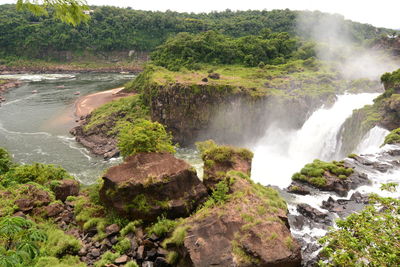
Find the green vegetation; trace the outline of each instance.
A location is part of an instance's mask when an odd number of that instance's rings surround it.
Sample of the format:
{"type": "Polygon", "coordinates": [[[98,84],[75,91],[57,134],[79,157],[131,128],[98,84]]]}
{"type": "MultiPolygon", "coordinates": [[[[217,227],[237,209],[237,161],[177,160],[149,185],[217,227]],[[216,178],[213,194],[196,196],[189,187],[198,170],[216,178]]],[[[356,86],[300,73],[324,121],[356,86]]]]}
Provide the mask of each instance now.
{"type": "Polygon", "coordinates": [[[260,264],[260,260],[252,255],[246,252],[240,245],[238,241],[234,240],[232,242],[232,251],[235,256],[235,257],[239,263],[257,266],[258,265],[260,264]]]}
{"type": "Polygon", "coordinates": [[[232,161],[235,156],[245,160],[250,161],[253,157],[253,153],[247,149],[241,148],[237,148],[229,146],[220,146],[216,144],[213,140],[209,140],[201,142],[197,142],[196,145],[202,156],[204,162],[208,162],[208,164],[213,164],[209,161],[219,162],[222,163],[232,161]]]}
{"type": "Polygon", "coordinates": [[[393,144],[400,143],[400,128],[397,128],[389,133],[385,138],[383,145],[388,144],[393,144]]]}
{"type": "Polygon", "coordinates": [[[9,171],[13,164],[12,161],[11,155],[4,149],[0,147],[0,175],[1,175],[9,171]]]}
{"type": "Polygon", "coordinates": [[[17,10],[28,10],[37,16],[48,16],[49,14],[48,9],[50,9],[55,18],[59,19],[64,22],[75,26],[83,22],[88,22],[89,16],[85,15],[84,11],[89,10],[85,0],[42,0],[39,5],[37,1],[25,0],[17,0],[17,10]]]}
{"type": "Polygon", "coordinates": [[[324,247],[321,253],[322,259],[319,263],[319,266],[400,266],[400,241],[398,237],[400,236],[400,219],[398,215],[400,212],[400,200],[392,198],[385,198],[372,194],[369,199],[371,204],[358,213],[353,213],[345,219],[337,221],[337,225],[338,229],[331,229],[326,236],[319,241],[324,247]]]}
{"type": "Polygon", "coordinates": [[[131,96],[125,97],[108,103],[96,109],[91,113],[90,117],[84,127],[84,130],[87,132],[94,129],[98,127],[108,127],[104,124],[109,124],[110,120],[114,126],[111,131],[107,130],[106,132],[110,135],[116,135],[121,127],[128,122],[134,122],[140,119],[149,119],[149,113],[148,109],[142,102],[139,95],[133,95],[131,96]]]}
{"type": "MultiPolygon", "coordinates": [[[[264,29],[260,35],[251,35],[242,37],[235,39],[213,31],[209,31],[197,34],[184,33],[180,33],[174,37],[170,38],[153,53],[151,57],[153,61],[156,65],[162,66],[170,70],[178,70],[182,67],[197,69],[197,63],[226,64],[243,64],[247,66],[263,66],[266,64],[282,64],[289,58],[294,57],[294,52],[299,48],[296,43],[296,39],[291,38],[289,34],[284,32],[280,33],[273,33],[268,29],[264,29]]],[[[307,50],[303,55],[304,59],[315,56],[312,46],[308,45],[307,50]]]]}
{"type": "Polygon", "coordinates": [[[120,149],[121,153],[124,158],[142,152],[166,152],[175,153],[175,149],[172,143],[172,138],[171,134],[167,133],[163,125],[157,122],[153,122],[146,120],[139,120],[133,124],[128,123],[122,127],[118,136],[118,148],[120,149]]]}
{"type": "Polygon", "coordinates": [[[183,245],[185,237],[186,237],[187,231],[189,228],[189,226],[178,226],[174,231],[171,236],[165,240],[164,239],[163,245],[164,247],[168,247],[170,245],[174,245],[178,247],[183,245]]]}
{"type": "Polygon", "coordinates": [[[120,254],[116,252],[117,253],[113,253],[109,251],[107,251],[100,257],[102,258],[93,265],[96,267],[104,267],[108,265],[113,263],[116,258],[120,257],[120,254]]]}
{"type": "Polygon", "coordinates": [[[56,226],[51,226],[47,229],[46,233],[48,237],[48,240],[44,246],[42,246],[41,251],[42,254],[55,257],[60,258],[66,255],[75,255],[79,251],[82,246],[79,241],[74,237],[70,235],[65,234],[62,230],[56,228],[56,226]]]}
{"type": "Polygon", "coordinates": [[[4,186],[8,186],[18,184],[33,182],[43,185],[47,183],[55,180],[68,179],[74,179],[66,170],[58,166],[47,164],[35,163],[31,165],[22,165],[11,168],[8,172],[0,176],[0,184],[4,186]]]}
{"type": "Polygon", "coordinates": [[[174,230],[181,222],[179,219],[175,220],[170,220],[163,216],[158,218],[157,222],[152,225],[148,228],[147,229],[147,233],[150,234],[155,234],[159,237],[163,237],[165,236],[174,230]]]}
{"type": "Polygon", "coordinates": [[[26,266],[32,263],[35,258],[39,256],[40,250],[40,246],[46,241],[47,237],[46,233],[39,229],[36,224],[29,220],[19,217],[4,217],[0,219],[0,266],[10,267],[19,266],[26,266]]]}
{"type": "MultiPolygon", "coordinates": [[[[181,32],[198,33],[213,30],[235,38],[250,35],[258,35],[266,28],[271,29],[272,33],[287,32],[292,36],[297,32],[297,15],[302,15],[310,25],[315,25],[319,19],[328,19],[334,21],[335,25],[343,25],[340,30],[357,43],[362,43],[369,39],[374,39],[384,34],[393,33],[393,31],[364,24],[348,21],[341,16],[325,14],[320,12],[294,11],[289,10],[257,11],[235,11],[227,10],[222,12],[202,13],[179,13],[170,11],[162,12],[133,10],[129,8],[118,8],[109,6],[99,7],[91,6],[90,20],[75,27],[63,23],[53,16],[35,16],[28,12],[17,12],[15,5],[0,5],[0,21],[2,21],[2,34],[0,38],[0,57],[11,55],[21,57],[50,59],[54,58],[63,60],[69,58],[62,52],[67,51],[81,52],[86,50],[93,51],[152,51],[169,37],[181,32]]],[[[310,31],[304,31],[301,35],[306,39],[310,37],[310,31]]],[[[57,10],[50,9],[48,14],[53,15],[57,10]]],[[[72,10],[77,14],[83,14],[76,10],[72,10]]]]}
{"type": "Polygon", "coordinates": [[[293,180],[303,181],[308,183],[317,187],[323,187],[327,184],[326,173],[327,171],[331,175],[336,176],[341,179],[345,179],[353,173],[353,169],[345,167],[343,162],[339,162],[335,161],[331,162],[326,162],[319,160],[314,160],[313,163],[306,164],[304,168],[303,167],[299,173],[295,173],[292,177],[293,180]]]}

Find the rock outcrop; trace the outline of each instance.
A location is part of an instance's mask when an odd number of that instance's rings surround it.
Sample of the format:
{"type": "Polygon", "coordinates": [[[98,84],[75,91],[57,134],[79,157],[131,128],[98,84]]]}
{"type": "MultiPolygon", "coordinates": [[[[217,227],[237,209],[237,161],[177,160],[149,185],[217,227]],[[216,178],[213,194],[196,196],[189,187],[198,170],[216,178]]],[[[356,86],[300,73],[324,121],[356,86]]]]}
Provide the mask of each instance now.
{"type": "Polygon", "coordinates": [[[5,101],[6,100],[4,96],[1,95],[11,88],[20,86],[21,84],[21,82],[20,81],[12,80],[0,80],[0,103],[5,101]]]}
{"type": "Polygon", "coordinates": [[[114,210],[120,215],[132,219],[140,219],[147,222],[156,220],[160,216],[165,213],[168,218],[187,217],[199,204],[203,203],[208,195],[206,189],[197,176],[196,172],[190,165],[168,153],[140,153],[126,158],[124,163],[110,168],[103,177],[104,183],[100,191],[100,197],[103,203],[108,207],[114,210]]]}
{"type": "MultiPolygon", "coordinates": [[[[117,147],[117,142],[114,135],[109,134],[109,132],[116,124],[111,120],[109,120],[104,123],[96,126],[88,131],[84,131],[84,123],[70,130],[70,133],[75,136],[76,141],[80,143],[91,151],[93,154],[103,156],[107,159],[110,158],[115,157],[119,155],[119,151],[117,147]]],[[[83,122],[87,120],[92,115],[89,115],[84,118],[80,118],[83,122]]]]}
{"type": "Polygon", "coordinates": [[[80,185],[78,181],[65,179],[65,180],[56,181],[51,184],[51,188],[54,193],[57,200],[60,200],[64,202],[67,198],[69,196],[77,196],[79,193],[80,185]]]}
{"type": "Polygon", "coordinates": [[[183,244],[174,248],[182,257],[179,266],[194,266],[198,267],[213,266],[300,266],[301,261],[300,248],[296,240],[292,238],[288,223],[286,205],[275,190],[252,182],[239,176],[231,176],[230,181],[234,180],[230,187],[231,194],[227,202],[208,208],[204,208],[188,219],[184,225],[180,226],[186,233],[183,244]]]}
{"type": "Polygon", "coordinates": [[[175,232],[184,232],[185,237],[182,243],[174,241],[167,242],[168,247],[178,252],[181,256],[177,266],[194,266],[198,267],[217,266],[300,266],[301,261],[300,248],[297,241],[293,239],[289,227],[286,203],[273,188],[262,186],[251,181],[249,177],[252,155],[249,150],[222,146],[217,146],[212,140],[198,144],[205,161],[204,173],[206,186],[213,191],[211,198],[214,202],[205,206],[199,211],[187,219],[175,232]]]}

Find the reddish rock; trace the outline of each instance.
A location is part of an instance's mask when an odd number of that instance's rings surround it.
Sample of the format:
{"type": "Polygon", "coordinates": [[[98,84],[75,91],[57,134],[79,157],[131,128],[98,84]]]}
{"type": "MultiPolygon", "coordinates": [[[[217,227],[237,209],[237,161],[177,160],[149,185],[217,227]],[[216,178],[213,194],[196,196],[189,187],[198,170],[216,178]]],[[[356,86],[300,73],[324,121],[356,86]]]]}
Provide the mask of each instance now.
{"type": "Polygon", "coordinates": [[[15,205],[17,205],[19,210],[25,212],[30,211],[34,208],[43,206],[49,204],[51,201],[51,197],[49,193],[47,191],[40,189],[33,185],[22,185],[21,196],[23,196],[24,197],[18,199],[15,201],[15,205]]]}
{"type": "Polygon", "coordinates": [[[125,162],[117,166],[111,167],[103,177],[104,183],[100,191],[100,197],[102,201],[107,207],[112,209],[122,216],[132,219],[140,219],[146,221],[153,221],[163,214],[166,214],[168,218],[173,218],[189,216],[191,212],[197,208],[199,204],[203,203],[208,195],[206,189],[198,178],[194,169],[184,161],[176,158],[172,155],[168,153],[141,153],[128,157],[125,162]]]}
{"type": "Polygon", "coordinates": [[[175,249],[181,256],[178,266],[184,266],[189,265],[198,267],[213,266],[253,266],[290,267],[301,266],[301,259],[300,246],[292,236],[287,223],[287,211],[284,202],[273,189],[254,184],[248,180],[235,176],[235,183],[231,186],[232,196],[227,202],[199,212],[190,218],[182,225],[186,230],[186,235],[183,246],[175,248],[173,244],[168,245],[170,249],[175,249]],[[239,197],[234,197],[236,193],[239,197]]]}
{"type": "Polygon", "coordinates": [[[108,237],[109,236],[115,234],[116,234],[120,231],[120,227],[116,224],[111,224],[113,225],[108,225],[110,226],[106,227],[105,231],[108,237]]]}
{"type": "Polygon", "coordinates": [[[211,140],[200,143],[200,146],[203,146],[202,150],[202,156],[204,163],[204,169],[203,182],[209,191],[212,191],[217,183],[225,179],[226,175],[229,171],[238,171],[250,176],[251,170],[251,164],[253,153],[246,149],[242,148],[238,148],[227,146],[218,146],[211,140]]]}
{"type": "Polygon", "coordinates": [[[79,193],[80,185],[78,181],[65,179],[65,180],[56,181],[53,185],[52,183],[52,189],[55,194],[56,199],[60,200],[64,202],[67,198],[69,196],[77,196],[79,193]]]}
{"type": "Polygon", "coordinates": [[[127,262],[128,260],[128,256],[126,255],[122,255],[121,257],[117,258],[114,262],[117,264],[122,264],[127,262]]]}

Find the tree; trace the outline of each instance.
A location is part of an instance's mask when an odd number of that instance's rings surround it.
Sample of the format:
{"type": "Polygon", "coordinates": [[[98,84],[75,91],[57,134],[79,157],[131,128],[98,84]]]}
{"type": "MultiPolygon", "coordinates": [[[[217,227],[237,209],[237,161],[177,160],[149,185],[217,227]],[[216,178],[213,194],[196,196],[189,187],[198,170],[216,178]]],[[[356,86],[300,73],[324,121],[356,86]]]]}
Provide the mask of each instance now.
{"type": "Polygon", "coordinates": [[[75,26],[83,22],[88,21],[89,17],[84,11],[89,9],[85,0],[28,0],[17,0],[17,10],[28,10],[36,15],[48,15],[48,9],[54,10],[54,16],[64,22],[75,26]]]}
{"type": "MultiPolygon", "coordinates": [[[[385,197],[381,197],[373,193],[369,197],[370,205],[360,212],[352,214],[345,219],[337,221],[337,229],[333,229],[324,237],[319,241],[324,247],[321,253],[322,259],[319,263],[320,266],[400,266],[400,220],[399,216],[400,210],[400,200],[395,198],[385,197]]],[[[396,191],[397,183],[391,183],[382,185],[381,190],[396,191]]]]}
{"type": "Polygon", "coordinates": [[[118,147],[120,150],[123,157],[125,158],[128,156],[136,154],[142,152],[167,152],[174,153],[175,151],[174,147],[172,143],[172,138],[171,134],[167,133],[163,125],[157,122],[153,122],[146,120],[138,120],[135,124],[129,123],[122,128],[119,134],[118,139],[118,147]]]}

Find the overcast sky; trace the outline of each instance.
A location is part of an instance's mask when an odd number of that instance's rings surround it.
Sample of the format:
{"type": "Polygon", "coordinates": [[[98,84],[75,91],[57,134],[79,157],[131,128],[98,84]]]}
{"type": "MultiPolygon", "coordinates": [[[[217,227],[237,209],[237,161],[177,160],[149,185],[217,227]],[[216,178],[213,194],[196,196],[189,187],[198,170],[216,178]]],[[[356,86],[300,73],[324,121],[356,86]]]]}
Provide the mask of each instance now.
{"type": "MultiPolygon", "coordinates": [[[[111,5],[125,7],[129,6],[135,9],[148,10],[158,10],[163,11],[168,10],[191,12],[200,12],[219,11],[227,9],[236,10],[242,10],[255,9],[262,10],[281,9],[288,8],[294,10],[319,10],[325,12],[343,14],[345,18],[364,23],[368,23],[376,26],[396,29],[400,29],[400,0],[198,0],[194,1],[186,0],[139,0],[135,1],[129,0],[87,0],[90,5],[111,5]]],[[[0,4],[9,3],[15,3],[17,0],[0,0],[0,4]]]]}

